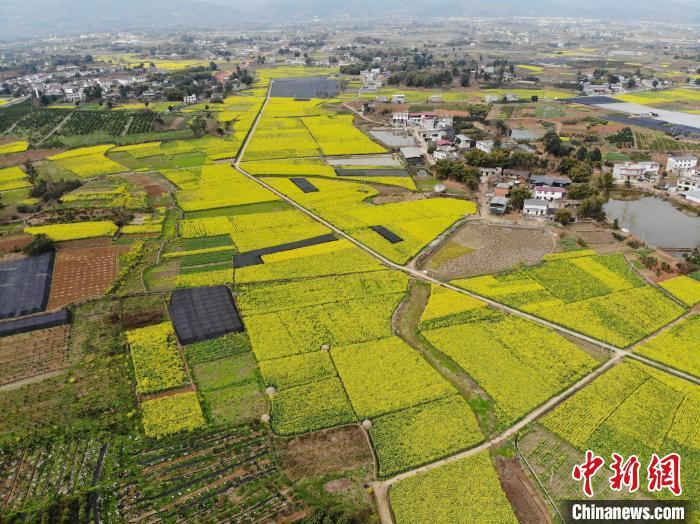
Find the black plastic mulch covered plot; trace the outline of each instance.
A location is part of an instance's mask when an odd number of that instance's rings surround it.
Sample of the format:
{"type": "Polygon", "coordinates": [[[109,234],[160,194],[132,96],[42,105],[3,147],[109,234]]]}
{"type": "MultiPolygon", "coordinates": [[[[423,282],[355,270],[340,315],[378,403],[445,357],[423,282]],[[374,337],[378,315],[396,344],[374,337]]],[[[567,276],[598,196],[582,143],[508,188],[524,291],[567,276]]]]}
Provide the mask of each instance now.
{"type": "Polygon", "coordinates": [[[70,312],[65,309],[50,313],[26,317],[0,323],[0,337],[7,336],[60,326],[69,323],[71,318],[70,312]]]}
{"type": "Polygon", "coordinates": [[[49,297],[54,258],[54,252],[49,252],[36,256],[7,262],[0,264],[0,319],[13,318],[32,314],[45,310],[49,297]]]}
{"type": "Polygon", "coordinates": [[[169,306],[169,311],[178,339],[182,345],[203,341],[219,337],[231,332],[244,332],[244,326],[234,302],[230,289],[225,286],[213,286],[176,290],[172,295],[169,306]]]}
{"type": "Polygon", "coordinates": [[[372,230],[373,230],[380,235],[393,244],[403,241],[402,238],[385,227],[380,225],[370,226],[372,230]]]}
{"type": "Polygon", "coordinates": [[[318,188],[306,179],[304,178],[299,178],[293,177],[289,180],[305,193],[318,192],[318,188]]]}
{"type": "Polygon", "coordinates": [[[296,78],[285,78],[275,79],[272,81],[271,92],[271,97],[286,97],[306,99],[311,98],[327,98],[334,97],[338,94],[339,86],[338,81],[332,78],[320,77],[306,77],[296,78]]]}
{"type": "Polygon", "coordinates": [[[334,234],[327,234],[298,241],[296,241],[237,254],[234,259],[234,268],[239,268],[256,265],[263,264],[262,256],[275,253],[339,240],[334,234]]]}

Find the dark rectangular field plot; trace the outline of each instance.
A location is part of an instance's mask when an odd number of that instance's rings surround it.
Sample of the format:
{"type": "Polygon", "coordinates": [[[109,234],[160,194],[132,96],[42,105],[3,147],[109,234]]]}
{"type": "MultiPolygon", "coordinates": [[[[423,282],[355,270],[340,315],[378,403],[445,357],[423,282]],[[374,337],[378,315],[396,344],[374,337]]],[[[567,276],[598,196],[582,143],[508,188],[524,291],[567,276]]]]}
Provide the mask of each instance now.
{"type": "Polygon", "coordinates": [[[54,252],[50,252],[36,256],[7,262],[0,264],[0,319],[13,318],[32,314],[45,310],[49,297],[54,259],[54,252]]]}
{"type": "Polygon", "coordinates": [[[0,337],[8,336],[23,333],[60,326],[70,323],[71,316],[68,310],[65,309],[51,313],[26,317],[0,323],[0,337]]]}
{"type": "Polygon", "coordinates": [[[402,169],[351,169],[335,168],[336,176],[345,177],[361,176],[372,177],[406,177],[410,175],[406,170],[402,169]]]}
{"type": "Polygon", "coordinates": [[[331,78],[319,77],[304,77],[302,78],[294,78],[274,79],[272,83],[271,92],[271,97],[287,97],[299,99],[320,98],[330,98],[336,96],[339,88],[337,80],[331,78]]]}
{"type": "Polygon", "coordinates": [[[304,178],[290,178],[291,181],[300,189],[305,193],[318,192],[318,188],[306,179],[304,178]]]}
{"type": "Polygon", "coordinates": [[[375,226],[370,226],[372,230],[373,230],[377,233],[383,237],[392,244],[397,243],[404,240],[402,238],[385,227],[380,225],[375,226]]]}
{"type": "Polygon", "coordinates": [[[263,264],[262,256],[275,253],[339,240],[334,234],[326,234],[298,241],[297,241],[246,252],[240,253],[234,257],[234,268],[240,268],[255,265],[263,264]]]}
{"type": "Polygon", "coordinates": [[[241,332],[245,330],[232,296],[230,289],[225,286],[213,286],[176,290],[172,295],[168,309],[179,341],[183,345],[199,342],[219,337],[232,332],[241,332]]]}

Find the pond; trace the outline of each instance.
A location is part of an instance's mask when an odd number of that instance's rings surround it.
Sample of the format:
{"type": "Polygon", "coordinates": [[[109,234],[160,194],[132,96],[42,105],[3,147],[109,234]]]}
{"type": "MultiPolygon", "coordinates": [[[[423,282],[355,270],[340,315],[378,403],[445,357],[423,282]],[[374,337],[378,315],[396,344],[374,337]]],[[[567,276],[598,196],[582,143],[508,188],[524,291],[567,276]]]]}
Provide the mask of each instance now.
{"type": "Polygon", "coordinates": [[[700,244],[700,217],[689,215],[679,210],[671,203],[659,197],[645,195],[638,193],[623,193],[613,192],[603,208],[610,220],[617,219],[621,228],[625,228],[646,242],[657,247],[677,249],[686,248],[692,248],[700,244]]]}

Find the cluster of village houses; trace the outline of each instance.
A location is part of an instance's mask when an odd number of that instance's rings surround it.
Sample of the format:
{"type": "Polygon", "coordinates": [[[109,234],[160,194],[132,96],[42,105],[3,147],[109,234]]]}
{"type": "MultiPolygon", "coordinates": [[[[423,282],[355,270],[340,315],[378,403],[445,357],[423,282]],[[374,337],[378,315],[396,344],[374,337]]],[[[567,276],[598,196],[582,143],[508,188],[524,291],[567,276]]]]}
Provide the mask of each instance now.
{"type": "MultiPolygon", "coordinates": [[[[533,198],[524,201],[523,214],[530,217],[551,217],[558,208],[576,208],[580,202],[566,198],[568,188],[572,182],[568,177],[560,175],[532,175],[526,171],[492,168],[481,168],[482,176],[487,176],[496,181],[492,197],[489,203],[489,209],[492,214],[504,214],[508,208],[508,198],[514,186],[530,187],[533,198]]],[[[666,167],[667,175],[677,177],[675,185],[667,185],[666,190],[696,204],[700,204],[700,173],[697,169],[698,158],[691,155],[668,156],[666,167]]],[[[615,183],[657,183],[660,179],[660,164],[652,161],[646,162],[625,162],[614,164],[612,172],[615,183]]]]}
{"type": "MultiPolygon", "coordinates": [[[[68,102],[80,102],[86,99],[86,89],[99,86],[106,95],[114,88],[123,85],[127,86],[145,83],[147,79],[145,75],[140,72],[136,74],[124,70],[124,68],[115,66],[93,67],[82,71],[77,65],[59,65],[52,71],[40,72],[4,81],[12,89],[22,86],[28,89],[37,97],[43,95],[57,97],[68,102]]],[[[144,99],[155,98],[157,93],[153,88],[141,94],[144,99]]],[[[152,87],[157,88],[157,82],[152,87]]]]}
{"type": "MultiPolygon", "coordinates": [[[[524,202],[523,212],[525,216],[546,218],[551,217],[558,208],[577,208],[579,201],[567,199],[567,190],[572,182],[568,177],[557,175],[532,175],[527,171],[497,168],[480,168],[481,174],[493,189],[493,195],[489,202],[489,211],[494,214],[505,214],[508,209],[510,192],[515,186],[528,187],[534,196],[524,202]]],[[[453,117],[431,112],[417,112],[401,111],[392,113],[392,126],[399,128],[409,128],[427,143],[433,145],[432,157],[435,161],[459,158],[462,151],[476,148],[490,154],[496,146],[494,140],[474,140],[463,134],[454,134],[453,117]]],[[[700,172],[697,168],[698,159],[691,155],[669,155],[665,172],[676,179],[675,185],[667,185],[665,189],[694,203],[700,203],[700,172]]],[[[616,183],[643,184],[660,184],[661,165],[655,161],[626,162],[615,163],[611,172],[616,183]]],[[[401,152],[409,164],[422,163],[424,151],[418,147],[402,147],[401,152]]],[[[499,146],[531,152],[536,152],[528,144],[507,141],[499,146]]]]}
{"type": "MultiPolygon", "coordinates": [[[[495,168],[481,168],[481,174],[497,181],[493,190],[493,196],[489,203],[489,211],[493,214],[504,214],[508,208],[508,198],[513,187],[518,186],[530,187],[532,198],[524,200],[523,215],[531,217],[551,217],[558,208],[576,208],[580,202],[566,198],[568,188],[572,182],[568,177],[560,175],[532,175],[526,171],[495,168]]],[[[668,156],[666,167],[666,174],[677,177],[675,185],[667,185],[666,190],[696,204],[700,204],[700,173],[697,169],[698,158],[691,155],[668,156]]],[[[660,163],[650,161],[648,162],[625,162],[614,164],[612,172],[616,183],[630,182],[631,184],[654,183],[660,180],[660,163]]]]}

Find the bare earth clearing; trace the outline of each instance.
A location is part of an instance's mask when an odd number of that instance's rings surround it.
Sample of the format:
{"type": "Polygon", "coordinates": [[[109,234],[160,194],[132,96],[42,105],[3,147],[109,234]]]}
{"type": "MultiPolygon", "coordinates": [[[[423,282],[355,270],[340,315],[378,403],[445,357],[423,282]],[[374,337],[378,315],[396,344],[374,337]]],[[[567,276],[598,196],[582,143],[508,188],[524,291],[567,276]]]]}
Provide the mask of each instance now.
{"type": "Polygon", "coordinates": [[[352,425],[317,432],[289,439],[279,439],[276,443],[281,459],[281,465],[288,476],[296,481],[339,471],[348,471],[361,467],[365,467],[371,470],[373,466],[373,457],[366,437],[360,426],[352,425]]]}
{"type": "Polygon", "coordinates": [[[0,384],[7,384],[60,369],[66,366],[68,362],[68,347],[70,328],[68,325],[14,335],[0,339],[0,384]]]}
{"type": "Polygon", "coordinates": [[[426,260],[425,265],[435,272],[438,277],[446,280],[502,271],[512,267],[518,263],[535,264],[547,253],[553,251],[555,246],[553,236],[544,228],[535,228],[468,222],[454,234],[452,238],[426,260]],[[430,264],[433,259],[441,260],[441,254],[445,249],[458,253],[456,257],[442,261],[436,265],[430,264]],[[455,248],[455,244],[474,251],[459,255],[459,250],[455,248]]]}

